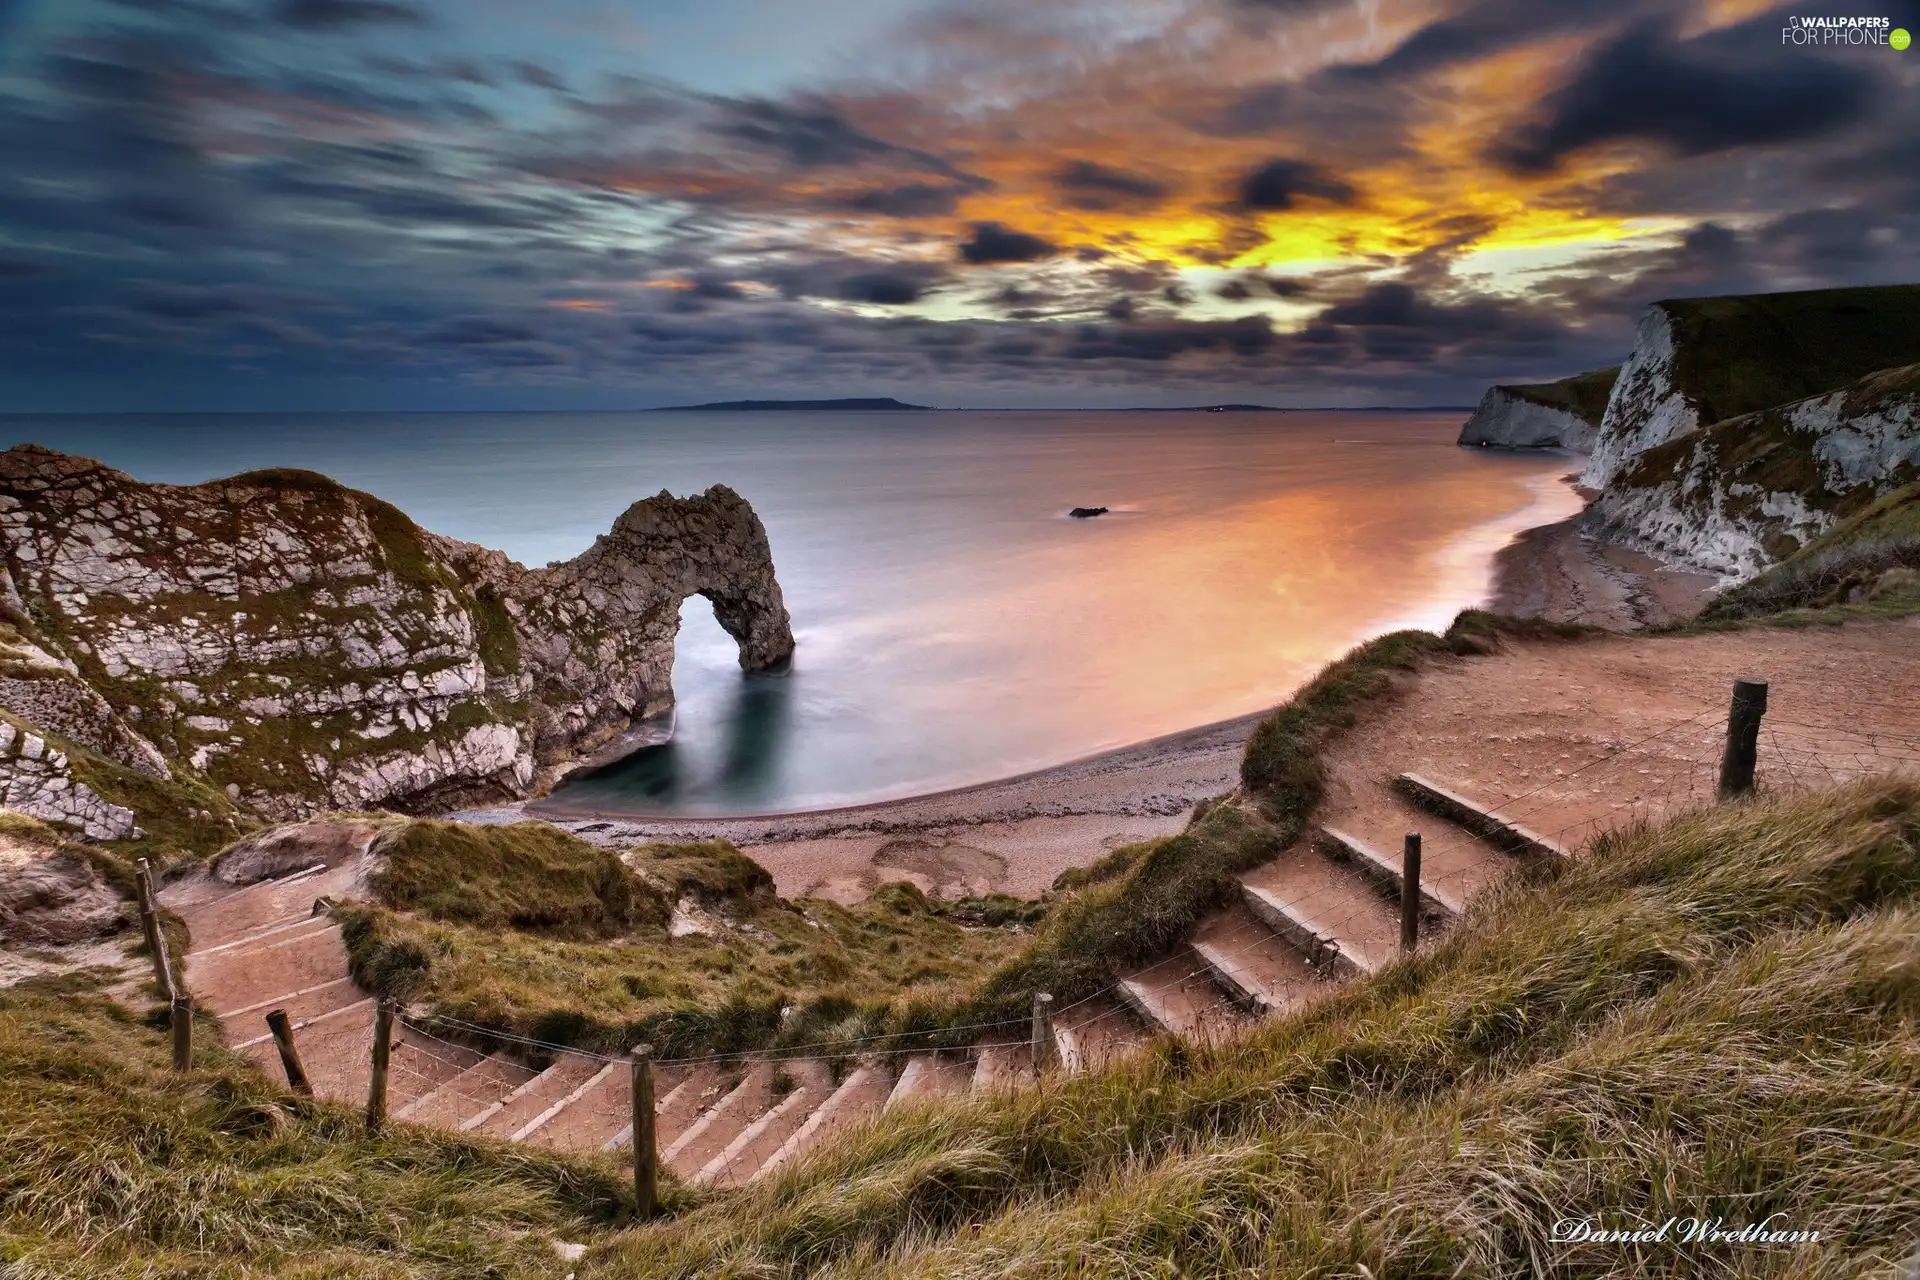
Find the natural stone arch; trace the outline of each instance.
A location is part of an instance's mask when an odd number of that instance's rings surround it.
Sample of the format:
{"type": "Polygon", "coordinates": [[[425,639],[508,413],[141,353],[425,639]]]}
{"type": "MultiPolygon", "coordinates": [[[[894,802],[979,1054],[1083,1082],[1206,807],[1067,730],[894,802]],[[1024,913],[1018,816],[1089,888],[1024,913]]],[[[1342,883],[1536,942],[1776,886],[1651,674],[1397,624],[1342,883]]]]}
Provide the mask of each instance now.
{"type": "Polygon", "coordinates": [[[764,526],[746,499],[722,484],[681,499],[666,491],[631,505],[589,549],[574,559],[500,583],[513,609],[530,678],[536,762],[548,783],[572,765],[602,764],[659,739],[647,726],[673,709],[672,666],[682,603],[693,594],[707,598],[721,627],[738,643],[740,667],[750,671],[780,670],[792,659],[794,639],[764,526]]]}

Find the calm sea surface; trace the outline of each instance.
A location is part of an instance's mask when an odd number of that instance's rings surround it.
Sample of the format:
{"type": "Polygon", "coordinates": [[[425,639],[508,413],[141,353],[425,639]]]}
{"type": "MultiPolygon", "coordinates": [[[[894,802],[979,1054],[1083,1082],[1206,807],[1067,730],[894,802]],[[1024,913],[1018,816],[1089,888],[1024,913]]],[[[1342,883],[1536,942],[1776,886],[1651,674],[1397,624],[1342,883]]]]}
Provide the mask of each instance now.
{"type": "Polygon", "coordinates": [[[1558,479],[1568,459],[1453,448],[1462,414],[936,413],[932,414],[710,413],[5,418],[10,438],[90,455],[146,480],[186,484],[266,465],[313,468],[394,502],[429,529],[496,547],[531,565],[578,554],[632,501],[665,488],[682,495],[722,481],[748,497],[764,519],[800,647],[789,676],[745,677],[704,599],[686,603],[674,672],[679,706],[674,742],[564,787],[568,799],[607,810],[764,813],[899,796],[1010,775],[1273,705],[1329,659],[1367,637],[1400,626],[1437,627],[1488,593],[1491,556],[1519,529],[1571,515],[1579,503],[1558,479]],[[1064,518],[1073,505],[1108,505],[1113,514],[1088,521],[1064,518]]]}

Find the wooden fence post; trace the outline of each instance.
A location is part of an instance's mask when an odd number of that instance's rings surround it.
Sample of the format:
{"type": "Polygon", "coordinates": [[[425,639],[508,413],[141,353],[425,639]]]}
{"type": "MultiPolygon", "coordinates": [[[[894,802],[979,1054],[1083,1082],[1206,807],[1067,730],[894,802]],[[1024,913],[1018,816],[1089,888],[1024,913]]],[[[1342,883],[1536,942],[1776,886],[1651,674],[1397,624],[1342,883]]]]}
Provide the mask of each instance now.
{"type": "Polygon", "coordinates": [[[383,1126],[386,1118],[389,1068],[395,1009],[391,999],[382,998],[377,1002],[373,1031],[371,1071],[366,1109],[366,1126],[369,1136],[377,1135],[383,1126]]]}
{"type": "Polygon", "coordinates": [[[1050,1063],[1052,1046],[1051,1008],[1053,996],[1049,993],[1036,993],[1033,1000],[1031,1038],[1031,1056],[1033,1073],[1037,1078],[1050,1063]]]}
{"type": "Polygon", "coordinates": [[[1403,955],[1412,954],[1417,947],[1421,899],[1420,888],[1422,837],[1418,832],[1407,832],[1404,838],[1401,895],[1401,935],[1400,948],[1403,955]]]}
{"type": "Polygon", "coordinates": [[[656,1120],[650,1045],[641,1045],[632,1050],[631,1066],[632,1122],[632,1143],[637,1220],[646,1221],[654,1215],[657,1199],[657,1161],[655,1127],[656,1120]]]}
{"type": "Polygon", "coordinates": [[[294,1091],[308,1097],[313,1097],[313,1090],[296,1049],[292,1027],[284,1009],[276,1009],[266,1014],[266,1021],[277,1047],[289,1087],[294,1091]]]}
{"type": "Polygon", "coordinates": [[[175,987],[164,930],[159,919],[148,858],[139,858],[136,884],[143,932],[150,954],[156,982],[163,996],[171,1003],[179,994],[175,987]]]}
{"type": "Polygon", "coordinates": [[[171,1011],[172,1067],[177,1072],[190,1071],[192,1063],[192,1002],[189,996],[175,996],[171,1001],[171,1011]]]}
{"type": "Polygon", "coordinates": [[[1757,758],[1757,741],[1761,720],[1767,708],[1768,684],[1762,681],[1737,679],[1734,685],[1718,788],[1718,798],[1724,802],[1753,790],[1757,758]]]}

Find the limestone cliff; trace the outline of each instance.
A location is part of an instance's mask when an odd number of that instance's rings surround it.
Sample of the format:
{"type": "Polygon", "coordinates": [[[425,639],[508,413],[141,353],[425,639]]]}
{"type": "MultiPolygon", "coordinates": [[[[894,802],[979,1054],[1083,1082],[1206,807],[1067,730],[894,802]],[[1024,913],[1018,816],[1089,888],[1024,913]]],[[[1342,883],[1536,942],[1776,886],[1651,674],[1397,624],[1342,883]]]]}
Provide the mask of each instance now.
{"type": "Polygon", "coordinates": [[[672,704],[671,667],[680,603],[695,592],[711,597],[720,622],[740,641],[742,666],[761,669],[787,660],[794,644],[763,527],[747,502],[723,486],[686,500],[664,494],[633,505],[589,551],[567,563],[529,570],[493,551],[426,533],[391,505],[307,471],[260,471],[195,486],[148,485],[93,461],[24,445],[0,455],[0,549],[15,593],[0,608],[15,615],[0,634],[0,708],[128,767],[164,775],[168,758],[272,818],[300,817],[321,809],[383,806],[414,810],[527,794],[672,704]]]}
{"type": "Polygon", "coordinates": [[[1642,314],[1632,354],[1622,367],[1582,480],[1588,487],[1603,488],[1638,455],[1698,427],[1840,389],[1873,372],[1920,360],[1920,285],[1899,285],[1664,301],[1653,304],[1642,314]]]}
{"type": "Polygon", "coordinates": [[[1518,448],[1564,448],[1588,453],[1594,446],[1609,394],[1620,369],[1612,367],[1551,383],[1499,385],[1489,388],[1457,438],[1460,445],[1518,448]]]}
{"type": "Polygon", "coordinates": [[[1677,435],[1628,459],[1581,519],[1586,531],[1647,550],[1673,562],[1740,580],[1755,575],[1888,492],[1920,478],[1920,363],[1874,373],[1849,387],[1721,421],[1677,435]]]}

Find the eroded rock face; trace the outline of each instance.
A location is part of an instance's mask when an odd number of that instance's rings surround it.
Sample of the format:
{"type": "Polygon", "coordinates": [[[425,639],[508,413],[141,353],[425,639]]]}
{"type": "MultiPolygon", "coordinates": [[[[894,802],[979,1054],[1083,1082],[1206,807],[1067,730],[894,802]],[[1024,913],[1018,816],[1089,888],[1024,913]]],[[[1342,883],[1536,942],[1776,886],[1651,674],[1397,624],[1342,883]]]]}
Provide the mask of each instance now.
{"type": "MultiPolygon", "coordinates": [[[[720,486],[691,499],[662,495],[636,504],[580,558],[532,571],[493,551],[425,533],[391,505],[309,472],[257,472],[195,486],[148,485],[89,460],[24,445],[0,455],[0,539],[21,614],[20,637],[95,699],[125,733],[192,769],[272,818],[299,818],[321,810],[381,806],[417,810],[524,795],[672,704],[671,662],[681,600],[696,591],[711,597],[721,623],[740,640],[742,665],[758,669],[785,662],[794,644],[763,527],[743,498],[720,486]]],[[[74,716],[60,733],[105,755],[109,742],[74,732],[74,716]]],[[[123,742],[122,763],[142,753],[123,742]]],[[[0,665],[0,701],[10,696],[0,665]]]]}
{"type": "Polygon", "coordinates": [[[1850,387],[1759,412],[1735,417],[1683,434],[1632,459],[1582,517],[1583,526],[1602,537],[1640,547],[1674,563],[1722,575],[1730,584],[1752,577],[1891,490],[1920,479],[1920,364],[1877,372],[1850,387]]]}
{"type": "Polygon", "coordinates": [[[136,831],[134,811],[108,802],[72,774],[69,757],[41,734],[12,721],[0,720],[0,807],[64,827],[95,840],[128,839],[136,831]]]}

